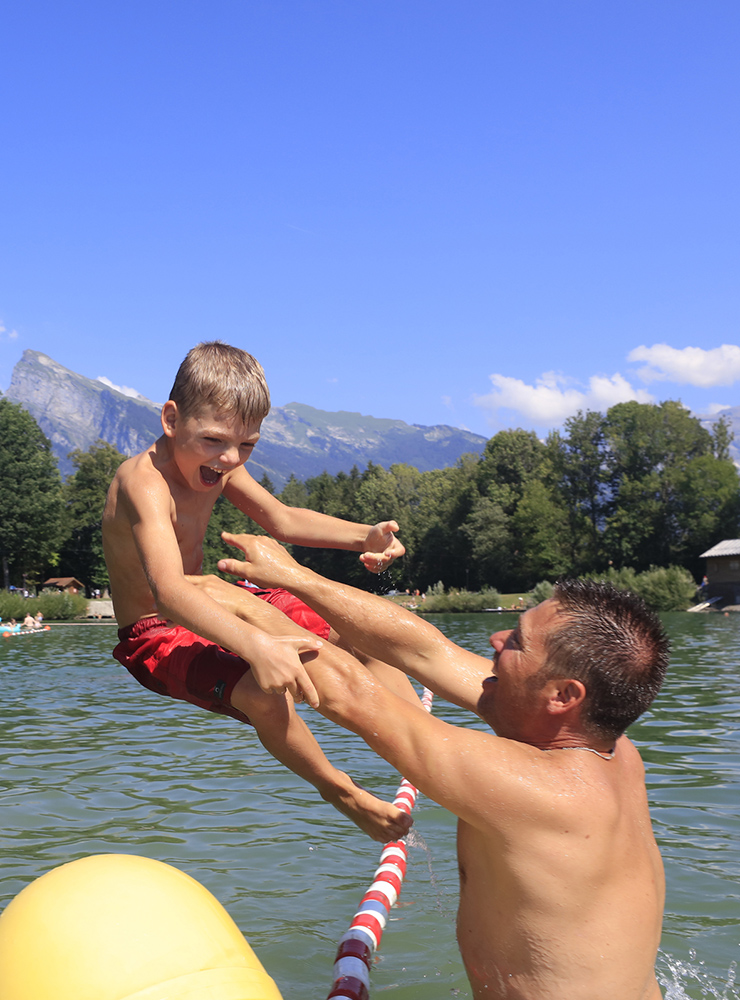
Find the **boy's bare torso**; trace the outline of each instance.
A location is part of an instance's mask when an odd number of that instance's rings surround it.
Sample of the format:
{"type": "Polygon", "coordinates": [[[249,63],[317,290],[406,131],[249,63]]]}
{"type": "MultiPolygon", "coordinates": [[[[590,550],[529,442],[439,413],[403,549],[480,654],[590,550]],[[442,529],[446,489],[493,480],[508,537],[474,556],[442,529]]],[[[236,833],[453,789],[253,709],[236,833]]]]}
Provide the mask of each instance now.
{"type": "Polygon", "coordinates": [[[227,480],[206,493],[198,493],[178,483],[168,468],[167,458],[158,454],[157,443],[148,450],[128,460],[121,465],[109,489],[103,517],[103,544],[111,585],[111,594],[116,618],[120,627],[157,614],[156,603],[134,538],[131,506],[128,499],[131,490],[157,492],[169,506],[169,516],[181,557],[183,573],[193,575],[201,573],[203,542],[213,507],[227,480]]]}
{"type": "Polygon", "coordinates": [[[660,1000],[661,994],[652,970],[661,932],[664,892],[663,866],[653,836],[644,787],[642,763],[634,746],[623,736],[614,759],[608,761],[576,749],[549,751],[543,772],[530,781],[529,808],[503,813],[493,809],[490,829],[458,821],[458,855],[461,882],[458,933],[459,946],[476,1000],[660,1000]]]}

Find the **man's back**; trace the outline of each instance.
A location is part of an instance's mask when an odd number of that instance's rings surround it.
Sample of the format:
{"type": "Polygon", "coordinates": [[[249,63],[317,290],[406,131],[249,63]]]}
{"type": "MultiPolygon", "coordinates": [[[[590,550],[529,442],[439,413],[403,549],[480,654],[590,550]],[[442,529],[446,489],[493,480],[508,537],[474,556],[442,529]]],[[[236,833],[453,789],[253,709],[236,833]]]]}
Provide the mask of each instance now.
{"type": "Polygon", "coordinates": [[[642,763],[634,746],[623,736],[613,759],[604,759],[582,748],[532,752],[531,766],[523,769],[526,807],[514,811],[497,809],[492,801],[488,826],[459,820],[458,845],[461,885],[458,931],[460,949],[476,998],[517,1000],[656,1000],[661,996],[652,970],[660,937],[664,895],[664,879],[661,859],[652,832],[645,793],[642,763]]]}

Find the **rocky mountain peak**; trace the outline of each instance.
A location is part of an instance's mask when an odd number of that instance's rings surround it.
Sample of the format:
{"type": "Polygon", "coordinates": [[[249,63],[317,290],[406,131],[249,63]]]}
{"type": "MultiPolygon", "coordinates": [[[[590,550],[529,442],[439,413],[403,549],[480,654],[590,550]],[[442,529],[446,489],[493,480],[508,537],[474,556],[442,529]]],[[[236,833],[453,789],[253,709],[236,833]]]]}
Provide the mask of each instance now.
{"type": "MultiPolygon", "coordinates": [[[[258,478],[266,473],[278,489],[294,474],[300,480],[326,472],[350,471],[355,464],[362,469],[370,462],[387,467],[395,463],[407,463],[423,471],[453,465],[464,452],[481,453],[487,438],[446,425],[429,427],[344,411],[326,412],[297,402],[274,408],[263,423],[260,443],[249,463],[250,472],[258,478]]],[[[14,369],[6,398],[27,408],[50,440],[63,476],[75,470],[67,454],[74,449],[85,451],[98,439],[104,439],[126,455],[134,455],[149,446],[161,434],[160,407],[131,389],[121,390],[106,379],[91,379],[73,372],[46,355],[27,349],[14,369]]]]}

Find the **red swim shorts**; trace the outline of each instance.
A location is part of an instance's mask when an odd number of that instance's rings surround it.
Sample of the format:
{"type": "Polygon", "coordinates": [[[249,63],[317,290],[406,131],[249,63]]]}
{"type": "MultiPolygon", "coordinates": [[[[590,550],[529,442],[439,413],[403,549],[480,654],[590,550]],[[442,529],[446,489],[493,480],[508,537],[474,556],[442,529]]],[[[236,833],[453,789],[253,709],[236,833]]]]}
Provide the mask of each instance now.
{"type": "Polygon", "coordinates": [[[250,723],[247,716],[231,706],[231,696],[235,685],[250,666],[243,659],[196,635],[185,628],[157,618],[145,618],[118,631],[119,643],[113,651],[113,656],[145,687],[159,694],[186,701],[216,713],[230,716],[242,722],[250,723]]]}
{"type": "Polygon", "coordinates": [[[328,622],[301,600],[283,588],[265,589],[256,588],[244,581],[238,581],[237,585],[279,609],[298,625],[315,634],[324,640],[328,639],[331,628],[328,622]]]}
{"type": "MultiPolygon", "coordinates": [[[[119,641],[112,654],[144,687],[159,694],[186,701],[212,712],[230,716],[242,722],[251,723],[246,715],[231,706],[231,697],[236,683],[250,667],[246,661],[181,626],[154,617],[143,619],[118,631],[119,641]]],[[[330,625],[302,601],[283,589],[263,590],[239,583],[251,593],[274,605],[299,625],[326,640],[330,631],[330,625]]]]}

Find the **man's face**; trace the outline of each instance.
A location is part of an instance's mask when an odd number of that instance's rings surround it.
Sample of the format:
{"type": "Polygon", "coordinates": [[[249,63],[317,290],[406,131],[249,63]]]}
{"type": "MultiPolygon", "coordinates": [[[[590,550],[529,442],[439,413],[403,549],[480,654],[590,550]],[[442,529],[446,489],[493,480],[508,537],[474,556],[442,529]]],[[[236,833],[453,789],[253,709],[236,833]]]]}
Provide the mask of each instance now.
{"type": "Polygon", "coordinates": [[[491,677],[483,681],[483,691],[477,705],[481,714],[499,736],[526,741],[538,723],[538,710],[543,700],[542,689],[530,680],[546,663],[545,639],[554,626],[559,606],[556,600],[551,599],[520,615],[516,628],[494,633],[489,640],[494,651],[491,677]]]}
{"type": "Polygon", "coordinates": [[[250,456],[260,436],[260,423],[244,425],[238,417],[231,417],[215,413],[212,407],[205,407],[196,414],[184,418],[176,412],[167,419],[166,411],[167,403],[162,415],[166,433],[173,441],[175,460],[180,474],[191,489],[206,491],[220,485],[225,474],[244,464],[250,456]]]}

